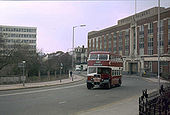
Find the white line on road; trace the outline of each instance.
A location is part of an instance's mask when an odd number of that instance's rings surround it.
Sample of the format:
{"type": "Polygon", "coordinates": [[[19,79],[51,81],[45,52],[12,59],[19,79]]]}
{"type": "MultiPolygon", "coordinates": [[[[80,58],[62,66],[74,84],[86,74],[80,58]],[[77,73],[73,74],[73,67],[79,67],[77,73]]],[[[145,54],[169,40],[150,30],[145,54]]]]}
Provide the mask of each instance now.
{"type": "Polygon", "coordinates": [[[61,102],[59,102],[59,104],[63,104],[67,102],[65,101],[61,102]]]}
{"type": "Polygon", "coordinates": [[[86,83],[83,84],[75,85],[72,86],[62,87],[47,89],[39,90],[32,91],[22,92],[18,93],[4,94],[0,95],[0,97],[8,96],[12,96],[26,94],[37,93],[49,91],[57,90],[62,89],[66,89],[76,87],[85,85],[86,83]]]}

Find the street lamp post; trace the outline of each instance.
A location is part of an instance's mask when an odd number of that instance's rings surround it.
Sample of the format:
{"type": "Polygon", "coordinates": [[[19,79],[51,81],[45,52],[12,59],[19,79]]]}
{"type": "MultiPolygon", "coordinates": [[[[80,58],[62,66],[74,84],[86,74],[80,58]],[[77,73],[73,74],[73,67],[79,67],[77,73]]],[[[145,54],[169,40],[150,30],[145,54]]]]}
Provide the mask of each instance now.
{"type": "Polygon", "coordinates": [[[160,0],[158,0],[158,36],[157,34],[158,40],[157,38],[158,44],[158,52],[157,50],[158,54],[158,90],[160,87],[160,0]]]}
{"type": "Polygon", "coordinates": [[[63,69],[63,65],[64,64],[60,63],[60,84],[61,82],[61,70],[63,69]]]}
{"type": "Polygon", "coordinates": [[[25,65],[26,61],[22,61],[23,65],[23,86],[25,86],[25,76],[24,78],[25,72],[25,65]]]}
{"type": "MultiPolygon", "coordinates": [[[[81,25],[77,26],[73,26],[73,33],[72,46],[73,53],[72,56],[72,70],[73,72],[74,64],[74,60],[73,62],[74,56],[74,31],[76,27],[85,27],[87,25],[81,25]]],[[[73,75],[72,77],[72,82],[73,80],[73,75]]]]}

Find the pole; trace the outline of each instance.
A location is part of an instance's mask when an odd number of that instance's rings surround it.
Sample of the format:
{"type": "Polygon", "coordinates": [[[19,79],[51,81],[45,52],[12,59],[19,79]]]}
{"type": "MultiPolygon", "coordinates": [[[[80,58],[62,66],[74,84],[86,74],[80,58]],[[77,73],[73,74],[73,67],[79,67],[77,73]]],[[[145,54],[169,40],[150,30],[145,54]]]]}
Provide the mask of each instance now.
{"type": "MultiPolygon", "coordinates": [[[[72,58],[72,73],[74,69],[74,29],[77,27],[83,27],[87,25],[80,25],[78,26],[73,26],[73,33],[72,46],[73,51],[72,58]]],[[[73,80],[73,74],[72,76],[72,82],[73,80]]]]}
{"type": "Polygon", "coordinates": [[[158,35],[158,41],[157,39],[158,43],[158,91],[160,87],[160,0],[158,0],[158,33],[157,37],[158,35]]]}
{"type": "Polygon", "coordinates": [[[60,68],[60,84],[61,82],[61,66],[60,68]]]}
{"type": "Polygon", "coordinates": [[[136,0],[135,1],[135,16],[136,14],[136,0]]]}
{"type": "MultiPolygon", "coordinates": [[[[73,51],[72,58],[72,71],[73,73],[74,64],[73,59],[74,61],[74,28],[78,27],[77,26],[73,26],[73,34],[72,47],[73,51]]],[[[73,80],[73,75],[72,77],[72,82],[73,80]]]]}
{"type": "Polygon", "coordinates": [[[25,78],[24,80],[25,76],[24,78],[25,72],[25,61],[23,61],[23,86],[25,86],[25,78]]]}

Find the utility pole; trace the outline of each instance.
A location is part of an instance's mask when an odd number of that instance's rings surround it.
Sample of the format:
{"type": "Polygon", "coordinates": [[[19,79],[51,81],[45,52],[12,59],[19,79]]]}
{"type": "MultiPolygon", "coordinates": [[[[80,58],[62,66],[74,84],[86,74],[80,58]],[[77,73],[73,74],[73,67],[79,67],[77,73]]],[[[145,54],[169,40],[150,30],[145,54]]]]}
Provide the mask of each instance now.
{"type": "MultiPolygon", "coordinates": [[[[73,26],[73,32],[72,45],[73,54],[72,55],[72,73],[74,69],[73,70],[74,66],[74,31],[76,27],[85,27],[87,25],[80,25],[78,26],[73,26]]],[[[72,82],[73,80],[73,74],[72,76],[72,82]]]]}
{"type": "Polygon", "coordinates": [[[158,90],[160,87],[160,0],[158,0],[158,33],[157,37],[158,45],[158,50],[157,48],[158,52],[158,90]]]}
{"type": "Polygon", "coordinates": [[[25,62],[27,61],[22,61],[23,63],[23,86],[25,86],[25,62]]]}

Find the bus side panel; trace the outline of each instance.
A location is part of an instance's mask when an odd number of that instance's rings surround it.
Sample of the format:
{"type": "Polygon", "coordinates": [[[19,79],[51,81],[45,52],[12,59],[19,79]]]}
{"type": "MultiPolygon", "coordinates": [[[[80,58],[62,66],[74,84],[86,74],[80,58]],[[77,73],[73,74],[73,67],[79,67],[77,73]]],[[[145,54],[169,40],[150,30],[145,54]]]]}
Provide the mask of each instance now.
{"type": "Polygon", "coordinates": [[[112,83],[111,81],[112,85],[115,85],[119,83],[119,79],[121,79],[121,76],[112,76],[112,83]]]}

